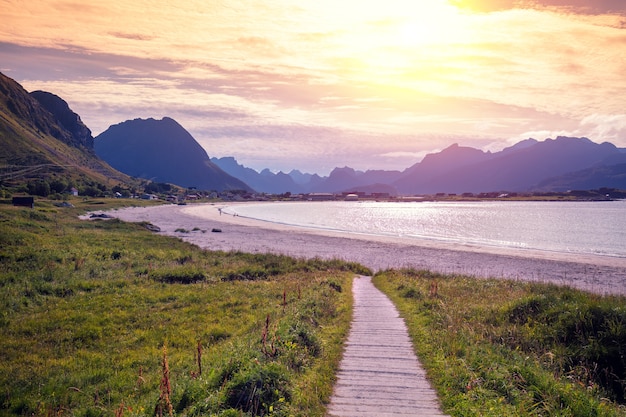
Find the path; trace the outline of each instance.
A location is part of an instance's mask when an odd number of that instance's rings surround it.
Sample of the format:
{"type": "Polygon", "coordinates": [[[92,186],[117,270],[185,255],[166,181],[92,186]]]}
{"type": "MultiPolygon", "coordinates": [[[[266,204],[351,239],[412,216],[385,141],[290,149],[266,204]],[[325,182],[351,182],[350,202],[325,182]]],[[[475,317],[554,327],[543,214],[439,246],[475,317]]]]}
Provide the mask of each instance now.
{"type": "Polygon", "coordinates": [[[372,284],[371,277],[362,276],[355,278],[353,286],[354,304],[353,320],[332,398],[328,410],[328,416],[337,417],[349,417],[420,416],[425,417],[446,416],[440,410],[437,395],[426,379],[426,375],[414,353],[405,323],[390,300],[372,284]]]}

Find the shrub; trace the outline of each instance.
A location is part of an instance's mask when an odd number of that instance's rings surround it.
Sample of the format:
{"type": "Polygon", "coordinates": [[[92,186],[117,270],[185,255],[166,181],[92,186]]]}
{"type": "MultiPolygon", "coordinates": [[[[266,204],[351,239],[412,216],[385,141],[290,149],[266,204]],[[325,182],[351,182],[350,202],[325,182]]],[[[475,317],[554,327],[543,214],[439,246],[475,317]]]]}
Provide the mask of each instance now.
{"type": "Polygon", "coordinates": [[[267,415],[276,411],[280,408],[281,404],[290,399],[290,392],[285,388],[289,385],[288,370],[276,363],[270,363],[266,365],[254,365],[249,369],[242,370],[234,376],[227,386],[227,394],[226,403],[230,408],[239,409],[254,416],[262,416],[267,415]]]}
{"type": "Polygon", "coordinates": [[[504,313],[510,322],[524,326],[525,332],[518,332],[518,338],[509,339],[509,343],[524,346],[531,346],[543,354],[562,349],[564,353],[563,368],[559,372],[568,373],[575,372],[578,367],[583,367],[587,378],[606,389],[614,400],[624,403],[626,386],[626,309],[617,308],[598,299],[566,296],[561,297],[555,296],[536,295],[513,303],[504,313]]]}
{"type": "Polygon", "coordinates": [[[180,268],[169,268],[156,270],[149,273],[149,277],[156,281],[171,284],[191,284],[203,281],[207,279],[203,271],[191,268],[186,268],[182,267],[180,268]]]}
{"type": "Polygon", "coordinates": [[[244,267],[234,271],[226,273],[222,278],[222,281],[249,281],[264,280],[268,278],[269,273],[265,268],[258,266],[251,265],[251,266],[244,267]]]}
{"type": "Polygon", "coordinates": [[[524,415],[595,416],[624,416],[626,340],[626,306],[624,297],[604,297],[554,285],[483,279],[461,276],[447,276],[417,271],[397,271],[389,270],[376,275],[373,281],[392,298],[406,322],[420,358],[439,393],[446,412],[451,415],[494,415],[520,416],[524,415]],[[436,297],[425,296],[434,281],[438,285],[436,297]]]}

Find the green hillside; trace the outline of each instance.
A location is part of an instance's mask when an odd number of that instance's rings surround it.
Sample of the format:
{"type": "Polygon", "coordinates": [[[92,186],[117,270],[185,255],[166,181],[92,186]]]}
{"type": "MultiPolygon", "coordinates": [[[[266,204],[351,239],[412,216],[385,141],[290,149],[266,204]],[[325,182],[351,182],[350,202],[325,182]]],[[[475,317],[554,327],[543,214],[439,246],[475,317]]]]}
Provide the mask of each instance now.
{"type": "Polygon", "coordinates": [[[360,266],[339,261],[297,260],[285,256],[204,251],[179,239],[153,234],[141,224],[131,224],[112,219],[84,221],[77,217],[86,210],[112,208],[128,199],[84,200],[73,198],[74,208],[60,208],[47,201],[38,201],[34,209],[15,207],[0,199],[0,295],[0,416],[210,416],[322,416],[331,391],[351,313],[351,280],[355,273],[371,273],[360,266]]]}
{"type": "Polygon", "coordinates": [[[112,168],[96,156],[92,149],[72,146],[72,134],[58,122],[56,118],[16,82],[0,73],[0,190],[4,194],[23,191],[43,195],[65,192],[74,187],[88,195],[117,187],[126,188],[137,186],[138,182],[112,168]]]}

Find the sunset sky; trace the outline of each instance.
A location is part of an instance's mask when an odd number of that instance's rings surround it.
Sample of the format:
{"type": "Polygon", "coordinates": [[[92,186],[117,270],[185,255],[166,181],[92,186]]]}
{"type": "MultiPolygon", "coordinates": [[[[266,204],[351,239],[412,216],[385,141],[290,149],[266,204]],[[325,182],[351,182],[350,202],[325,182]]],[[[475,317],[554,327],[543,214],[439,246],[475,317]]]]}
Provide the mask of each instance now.
{"type": "Polygon", "coordinates": [[[171,116],[187,129],[212,157],[233,156],[247,167],[288,171],[295,169],[325,175],[336,166],[364,169],[405,169],[427,154],[455,143],[495,151],[530,137],[540,140],[560,135],[585,136],[598,143],[608,141],[626,148],[626,1],[622,0],[255,0],[187,0],[183,2],[155,0],[114,1],[74,0],[0,0],[0,71],[30,90],[46,90],[64,98],[95,135],[127,119],[171,116]]]}

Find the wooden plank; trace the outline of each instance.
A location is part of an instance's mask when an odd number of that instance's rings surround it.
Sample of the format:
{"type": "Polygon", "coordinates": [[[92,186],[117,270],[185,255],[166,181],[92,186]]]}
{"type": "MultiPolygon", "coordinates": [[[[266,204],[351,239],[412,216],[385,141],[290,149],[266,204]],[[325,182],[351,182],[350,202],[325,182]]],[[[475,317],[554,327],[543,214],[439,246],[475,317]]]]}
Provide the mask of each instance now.
{"type": "Polygon", "coordinates": [[[427,381],[425,372],[414,353],[411,341],[405,324],[391,301],[371,283],[371,277],[360,276],[355,279],[353,286],[354,306],[353,319],[333,394],[327,412],[330,417],[408,416],[439,417],[446,416],[441,411],[436,393],[427,381]]]}

